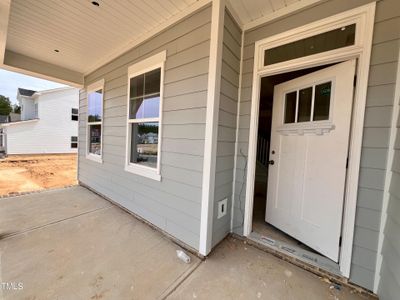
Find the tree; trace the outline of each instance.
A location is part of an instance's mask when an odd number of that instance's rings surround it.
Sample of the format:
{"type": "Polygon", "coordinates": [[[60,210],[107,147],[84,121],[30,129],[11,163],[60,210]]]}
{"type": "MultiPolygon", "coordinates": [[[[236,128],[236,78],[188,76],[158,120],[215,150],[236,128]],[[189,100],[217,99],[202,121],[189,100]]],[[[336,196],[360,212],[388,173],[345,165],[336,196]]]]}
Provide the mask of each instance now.
{"type": "Polygon", "coordinates": [[[21,113],[21,106],[20,106],[17,104],[15,104],[13,108],[13,112],[19,114],[21,113]]]}
{"type": "Polygon", "coordinates": [[[2,95],[0,95],[0,115],[9,115],[12,110],[11,102],[8,97],[6,97],[2,95]]]}

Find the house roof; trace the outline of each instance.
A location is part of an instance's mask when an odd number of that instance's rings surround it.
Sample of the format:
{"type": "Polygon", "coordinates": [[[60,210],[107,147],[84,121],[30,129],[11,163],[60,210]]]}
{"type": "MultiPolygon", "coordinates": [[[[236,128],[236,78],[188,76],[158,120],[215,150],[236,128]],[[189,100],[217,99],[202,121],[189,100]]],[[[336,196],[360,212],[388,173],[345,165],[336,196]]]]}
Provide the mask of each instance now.
{"type": "Polygon", "coordinates": [[[31,96],[35,93],[36,93],[36,91],[20,88],[18,88],[18,93],[22,96],[26,96],[30,97],[31,96]]]}

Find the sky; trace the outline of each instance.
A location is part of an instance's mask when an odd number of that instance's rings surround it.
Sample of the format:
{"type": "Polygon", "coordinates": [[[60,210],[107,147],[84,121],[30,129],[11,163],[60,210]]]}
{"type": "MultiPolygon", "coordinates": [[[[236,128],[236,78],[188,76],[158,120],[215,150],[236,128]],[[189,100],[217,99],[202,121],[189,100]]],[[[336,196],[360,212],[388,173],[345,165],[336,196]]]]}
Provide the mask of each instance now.
{"type": "Polygon", "coordinates": [[[41,79],[34,77],[21,74],[0,69],[0,94],[9,98],[13,104],[17,103],[16,97],[18,88],[23,88],[38,91],[56,88],[62,87],[66,86],[61,84],[54,82],[41,79]]]}

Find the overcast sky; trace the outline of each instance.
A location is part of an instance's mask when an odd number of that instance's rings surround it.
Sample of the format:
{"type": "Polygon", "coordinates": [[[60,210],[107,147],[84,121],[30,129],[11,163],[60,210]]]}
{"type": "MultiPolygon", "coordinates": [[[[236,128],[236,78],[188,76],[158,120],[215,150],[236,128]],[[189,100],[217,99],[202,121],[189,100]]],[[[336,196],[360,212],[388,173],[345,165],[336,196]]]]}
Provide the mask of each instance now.
{"type": "Polygon", "coordinates": [[[4,95],[10,99],[12,103],[17,103],[16,97],[18,87],[22,88],[38,91],[56,88],[66,86],[61,84],[21,74],[0,69],[0,95],[4,95]]]}

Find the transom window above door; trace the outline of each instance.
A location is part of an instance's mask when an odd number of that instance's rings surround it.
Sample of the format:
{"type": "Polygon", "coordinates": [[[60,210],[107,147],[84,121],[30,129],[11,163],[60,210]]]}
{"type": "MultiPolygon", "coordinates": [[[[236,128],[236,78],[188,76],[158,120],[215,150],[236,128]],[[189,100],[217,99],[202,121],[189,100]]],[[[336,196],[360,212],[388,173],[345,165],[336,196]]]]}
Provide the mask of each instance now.
{"type": "Polygon", "coordinates": [[[268,66],[274,64],[294,59],[308,56],[341,48],[355,45],[356,24],[349,24],[351,25],[341,27],[309,37],[292,42],[276,47],[264,50],[264,66],[268,66]]]}
{"type": "Polygon", "coordinates": [[[283,123],[286,124],[303,123],[329,120],[330,116],[331,97],[332,81],[327,81],[322,83],[307,87],[302,88],[285,93],[284,110],[284,118],[283,123]]]}

